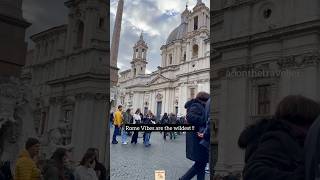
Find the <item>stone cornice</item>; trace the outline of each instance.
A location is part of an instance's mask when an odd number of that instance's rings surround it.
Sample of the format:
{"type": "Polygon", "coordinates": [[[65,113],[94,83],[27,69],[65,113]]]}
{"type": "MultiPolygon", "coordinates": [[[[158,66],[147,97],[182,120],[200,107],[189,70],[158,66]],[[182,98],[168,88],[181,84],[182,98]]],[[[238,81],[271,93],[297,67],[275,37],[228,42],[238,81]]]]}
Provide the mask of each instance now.
{"type": "Polygon", "coordinates": [[[319,31],[320,25],[320,20],[314,20],[316,21],[312,21],[293,25],[264,32],[258,33],[252,35],[239,37],[239,38],[232,39],[224,41],[216,42],[211,44],[211,48],[216,50],[220,50],[234,47],[245,46],[251,43],[253,43],[265,40],[274,39],[280,39],[286,37],[284,36],[289,36],[293,34],[301,33],[305,33],[308,31],[312,30],[319,31]]]}
{"type": "MultiPolygon", "coordinates": [[[[308,66],[317,66],[320,62],[320,52],[308,52],[310,53],[306,53],[298,55],[286,56],[278,58],[273,60],[248,64],[244,64],[233,66],[223,67],[225,68],[213,69],[214,73],[215,72],[212,78],[212,80],[219,80],[219,79],[227,77],[227,73],[240,72],[266,72],[268,76],[263,75],[260,73],[263,76],[254,78],[265,78],[272,77],[276,78],[280,76],[281,75],[280,71],[281,71],[299,68],[304,68],[308,66]],[[274,64],[273,68],[270,68],[269,64],[270,64],[274,64]],[[264,66],[264,64],[268,64],[267,66],[264,66]]],[[[233,77],[228,77],[231,78],[233,77]]]]}
{"type": "Polygon", "coordinates": [[[192,75],[201,73],[206,72],[210,72],[210,67],[208,68],[202,69],[190,72],[186,73],[180,74],[177,75],[177,78],[179,78],[187,76],[191,76],[192,75]]]}
{"type": "Polygon", "coordinates": [[[107,81],[107,78],[105,74],[86,73],[85,73],[81,73],[83,74],[79,74],[63,78],[52,80],[47,82],[49,86],[50,85],[54,86],[56,85],[68,83],[76,81],[98,80],[107,81]]]}
{"type": "Polygon", "coordinates": [[[22,27],[22,28],[26,28],[30,26],[32,24],[23,19],[19,19],[11,17],[1,14],[0,15],[0,21],[6,22],[6,23],[22,27]]]}
{"type": "Polygon", "coordinates": [[[265,1],[263,0],[236,0],[232,3],[228,4],[224,4],[222,8],[218,10],[215,10],[211,11],[214,15],[220,13],[224,11],[231,10],[235,8],[237,8],[248,5],[251,5],[260,1],[265,1]]]}
{"type": "Polygon", "coordinates": [[[67,29],[67,25],[65,24],[63,25],[62,25],[54,27],[48,29],[38,33],[31,36],[30,35],[30,39],[34,41],[35,42],[43,38],[51,37],[51,36],[56,34],[59,33],[66,33],[67,29]]]}
{"type": "Polygon", "coordinates": [[[316,65],[320,64],[320,52],[310,52],[312,53],[308,53],[299,55],[288,56],[280,58],[277,62],[277,63],[281,69],[295,68],[299,68],[311,65],[316,65]]]}

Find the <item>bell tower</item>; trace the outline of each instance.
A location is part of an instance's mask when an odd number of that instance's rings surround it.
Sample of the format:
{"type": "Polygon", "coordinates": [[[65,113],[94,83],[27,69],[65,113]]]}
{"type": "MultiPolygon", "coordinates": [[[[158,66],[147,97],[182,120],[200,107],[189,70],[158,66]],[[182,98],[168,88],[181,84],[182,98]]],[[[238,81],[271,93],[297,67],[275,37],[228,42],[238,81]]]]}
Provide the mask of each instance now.
{"type": "Polygon", "coordinates": [[[69,9],[68,33],[67,34],[67,53],[74,53],[86,49],[96,48],[100,49],[104,49],[107,47],[104,47],[107,41],[107,24],[106,26],[107,18],[107,5],[106,1],[102,0],[87,0],[89,1],[81,0],[70,0],[64,3],[69,9]]]}
{"type": "Polygon", "coordinates": [[[143,35],[142,32],[138,41],[134,46],[133,49],[133,59],[131,63],[132,65],[132,77],[135,77],[139,75],[145,75],[146,71],[146,67],[147,61],[146,62],[147,51],[148,47],[143,38],[143,35]]]}

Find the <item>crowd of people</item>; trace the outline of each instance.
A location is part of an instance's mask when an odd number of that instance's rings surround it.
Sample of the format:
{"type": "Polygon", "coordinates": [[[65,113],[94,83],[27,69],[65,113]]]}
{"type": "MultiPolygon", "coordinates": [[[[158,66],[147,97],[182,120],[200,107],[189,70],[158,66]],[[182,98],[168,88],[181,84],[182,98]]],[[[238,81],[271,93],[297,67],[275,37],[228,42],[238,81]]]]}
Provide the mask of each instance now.
{"type": "MultiPolygon", "coordinates": [[[[114,126],[113,138],[112,139],[112,144],[118,144],[117,136],[121,135],[122,144],[127,144],[127,136],[129,132],[126,132],[124,126],[129,123],[136,124],[160,124],[164,125],[173,124],[187,124],[195,126],[195,131],[186,132],[186,158],[187,158],[195,162],[193,166],[179,179],[184,180],[189,180],[196,176],[197,176],[198,180],[204,180],[207,166],[209,161],[210,133],[209,121],[210,105],[210,95],[205,92],[199,92],[196,97],[196,98],[189,101],[184,105],[187,111],[186,117],[182,117],[178,118],[175,113],[165,113],[158,122],[153,114],[150,110],[145,114],[142,114],[140,109],[137,109],[134,114],[131,114],[130,108],[123,112],[123,107],[119,105],[116,112],[111,113],[110,120],[114,126]]],[[[143,131],[143,142],[146,147],[150,146],[151,131],[143,131]]],[[[176,139],[177,135],[182,134],[179,132],[172,132],[174,131],[167,132],[161,132],[165,141],[168,135],[171,140],[176,139]]],[[[134,131],[132,136],[131,143],[137,143],[138,131],[134,131]]]]}
{"type": "Polygon", "coordinates": [[[70,163],[69,154],[70,153],[67,149],[61,148],[57,148],[52,155],[50,159],[46,160],[43,164],[38,158],[39,156],[40,144],[39,140],[34,138],[29,138],[25,144],[25,148],[20,153],[14,168],[14,173],[11,172],[10,163],[6,161],[0,170],[0,180],[67,180],[107,180],[107,172],[105,166],[98,161],[99,157],[99,153],[98,149],[94,148],[89,148],[84,155],[80,163],[74,166],[74,165],[70,163]]]}
{"type": "MultiPolygon", "coordinates": [[[[320,141],[320,104],[314,100],[298,95],[290,95],[281,100],[276,109],[274,115],[270,118],[262,119],[251,125],[245,128],[239,137],[238,143],[239,147],[245,150],[245,165],[242,174],[243,180],[267,180],[271,179],[276,180],[316,180],[320,179],[320,157],[318,153],[320,141]]],[[[205,92],[199,92],[196,97],[185,104],[187,111],[185,118],[177,118],[175,114],[171,113],[165,113],[161,119],[157,122],[155,117],[150,110],[144,116],[138,108],[132,115],[130,108],[122,113],[122,106],[118,106],[117,110],[112,116],[112,120],[115,127],[113,137],[112,144],[118,144],[117,137],[120,133],[122,144],[127,144],[128,135],[131,136],[131,143],[137,144],[138,140],[138,132],[126,132],[123,126],[128,123],[137,124],[172,124],[185,123],[195,126],[195,131],[186,131],[186,157],[194,162],[193,166],[183,175],[178,179],[183,180],[189,180],[196,176],[198,180],[205,180],[205,168],[209,161],[210,143],[210,95],[205,92]]],[[[37,139],[29,138],[25,144],[25,149],[21,151],[15,167],[15,172],[11,174],[10,163],[6,162],[0,164],[0,180],[11,180],[14,176],[14,180],[105,180],[107,176],[105,167],[98,161],[99,157],[99,153],[97,149],[93,148],[89,148],[85,154],[77,167],[71,167],[69,163],[69,151],[63,148],[58,148],[44,165],[40,166],[36,159],[39,153],[40,143],[37,139]]],[[[144,131],[143,136],[143,142],[146,147],[150,146],[151,131],[144,131]]],[[[224,176],[217,179],[224,179],[235,180],[240,179],[240,174],[224,176]]],[[[173,140],[176,136],[175,132],[169,132],[169,137],[173,140]]],[[[163,132],[163,140],[166,140],[168,133],[163,132]]]]}
{"type": "MultiPolygon", "coordinates": [[[[126,131],[124,127],[127,124],[156,124],[156,119],[152,112],[149,110],[146,114],[142,114],[140,109],[137,109],[134,114],[131,114],[131,109],[127,109],[124,113],[123,111],[123,107],[119,104],[117,111],[113,113],[111,113],[110,118],[112,119],[110,119],[114,126],[113,138],[112,139],[112,144],[118,144],[117,136],[121,136],[121,140],[122,144],[127,144],[128,135],[131,136],[132,132],[126,131]]],[[[147,147],[151,146],[150,142],[151,132],[149,131],[144,131],[143,138],[143,144],[147,147]]],[[[133,132],[133,134],[131,138],[131,144],[136,144],[138,141],[138,132],[133,132]]]]}
{"type": "MultiPolygon", "coordinates": [[[[119,105],[116,111],[110,114],[110,123],[114,125],[114,129],[112,141],[112,144],[118,144],[117,136],[121,136],[121,144],[128,144],[128,136],[131,136],[131,144],[137,144],[138,140],[139,132],[137,131],[131,132],[125,130],[125,125],[130,124],[163,124],[161,125],[170,124],[185,124],[184,117],[177,118],[176,114],[172,113],[168,116],[168,113],[164,113],[163,117],[158,121],[154,115],[150,110],[143,114],[139,108],[133,113],[131,113],[131,109],[127,109],[126,111],[123,111],[123,106],[119,105]]],[[[143,131],[143,143],[147,148],[151,145],[150,141],[151,135],[151,131],[143,131]]],[[[175,139],[181,132],[161,132],[165,141],[168,135],[171,140],[175,139]]]]}

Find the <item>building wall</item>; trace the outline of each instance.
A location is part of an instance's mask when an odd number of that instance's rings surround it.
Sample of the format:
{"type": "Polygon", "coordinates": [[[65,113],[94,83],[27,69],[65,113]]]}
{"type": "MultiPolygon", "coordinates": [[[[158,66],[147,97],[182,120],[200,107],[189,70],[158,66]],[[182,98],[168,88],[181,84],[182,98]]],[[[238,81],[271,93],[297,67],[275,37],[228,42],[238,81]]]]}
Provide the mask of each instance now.
{"type": "Polygon", "coordinates": [[[33,92],[34,97],[33,102],[37,104],[36,111],[47,114],[46,118],[36,119],[41,123],[45,123],[44,128],[44,134],[38,134],[41,138],[49,137],[48,143],[42,143],[44,148],[48,150],[43,152],[46,158],[50,157],[53,149],[58,145],[63,146],[68,148],[73,147],[72,156],[72,160],[76,161],[80,161],[87,148],[94,147],[99,149],[100,153],[100,160],[105,161],[108,155],[106,133],[107,128],[106,123],[106,105],[107,99],[110,95],[106,94],[107,74],[107,59],[108,53],[107,30],[104,25],[99,26],[99,22],[100,18],[105,18],[107,5],[104,1],[95,0],[90,2],[82,1],[78,4],[74,4],[75,1],[68,1],[66,4],[69,9],[68,24],[52,28],[34,35],[30,38],[35,42],[35,49],[33,53],[33,58],[25,69],[31,72],[33,92]],[[58,129],[63,129],[68,133],[55,136],[50,133],[58,129]],[[59,141],[54,143],[56,137],[59,141]],[[80,20],[83,24],[83,29],[81,26],[80,20]],[[70,139],[72,140],[63,140],[63,138],[70,139]]]}
{"type": "Polygon", "coordinates": [[[276,105],[284,97],[291,94],[300,94],[319,101],[319,65],[320,59],[318,25],[320,19],[318,2],[314,1],[307,1],[302,5],[300,1],[251,1],[235,5],[232,0],[225,3],[217,0],[213,2],[213,7],[217,10],[213,17],[214,21],[211,27],[214,37],[211,49],[213,49],[211,56],[212,75],[212,79],[211,83],[215,101],[215,105],[214,118],[218,125],[218,162],[216,166],[217,173],[226,173],[236,171],[241,172],[244,164],[244,152],[237,147],[237,140],[242,130],[248,125],[254,123],[261,118],[270,116],[274,113],[276,105]],[[258,113],[258,89],[260,85],[268,85],[269,89],[268,97],[270,110],[265,113],[258,113]],[[272,74],[259,76],[251,75],[235,75],[235,73],[253,71],[257,72],[261,71],[281,73],[277,75],[272,74]],[[269,9],[272,11],[270,17],[264,18],[264,11],[269,9]],[[231,8],[221,10],[227,6],[231,8]],[[314,6],[310,10],[306,7],[314,6]]]}
{"type": "Polygon", "coordinates": [[[21,4],[20,0],[16,0],[10,1],[6,0],[0,2],[0,31],[1,29],[0,37],[1,41],[0,42],[0,52],[1,50],[0,59],[0,75],[7,76],[20,76],[22,66],[25,64],[25,59],[27,47],[27,43],[25,41],[25,29],[31,25],[23,19],[22,15],[21,4]]]}

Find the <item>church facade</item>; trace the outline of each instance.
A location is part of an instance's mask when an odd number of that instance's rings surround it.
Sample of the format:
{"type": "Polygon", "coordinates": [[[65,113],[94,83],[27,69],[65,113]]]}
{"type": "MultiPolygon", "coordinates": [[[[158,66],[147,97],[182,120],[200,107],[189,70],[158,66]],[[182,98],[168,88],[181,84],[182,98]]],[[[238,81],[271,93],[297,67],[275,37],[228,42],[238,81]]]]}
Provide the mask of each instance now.
{"type": "Polygon", "coordinates": [[[248,125],[254,123],[259,119],[272,116],[279,101],[287,95],[300,94],[318,101],[320,100],[320,73],[320,48],[319,27],[320,23],[319,8],[319,1],[315,0],[300,1],[296,0],[288,1],[266,0],[257,1],[253,0],[237,1],[231,0],[227,1],[216,0],[212,2],[211,49],[211,82],[213,99],[212,114],[218,139],[218,161],[215,168],[217,173],[241,172],[244,164],[244,152],[238,148],[237,140],[242,130],[248,125]]]}
{"type": "Polygon", "coordinates": [[[158,119],[165,113],[175,113],[179,115],[185,115],[185,110],[184,105],[189,99],[195,97],[196,93],[202,91],[210,92],[209,78],[210,66],[209,58],[210,52],[210,45],[209,40],[210,28],[209,9],[202,1],[198,1],[197,5],[191,11],[186,8],[181,14],[181,24],[171,32],[165,44],[160,47],[162,59],[159,63],[158,69],[150,74],[146,74],[148,44],[144,41],[142,33],[137,43],[133,47],[133,55],[131,63],[131,69],[120,72],[119,83],[119,94],[117,104],[123,105],[126,109],[129,108],[134,111],[139,107],[143,113],[150,110],[156,115],[158,119]]]}
{"type": "Polygon", "coordinates": [[[69,9],[68,22],[67,24],[51,28],[31,36],[31,40],[35,43],[35,48],[29,52],[28,57],[23,76],[30,79],[30,83],[32,87],[32,101],[34,105],[33,115],[35,132],[38,138],[41,139],[42,151],[42,158],[49,158],[52,152],[58,147],[64,147],[72,150],[72,160],[77,161],[81,160],[82,156],[89,147],[99,148],[100,152],[100,160],[104,162],[109,155],[106,155],[107,133],[106,119],[107,99],[109,99],[106,89],[107,87],[107,58],[109,50],[108,32],[107,25],[107,2],[103,0],[93,0],[89,1],[81,0],[70,0],[65,2],[65,6],[69,9]]]}

